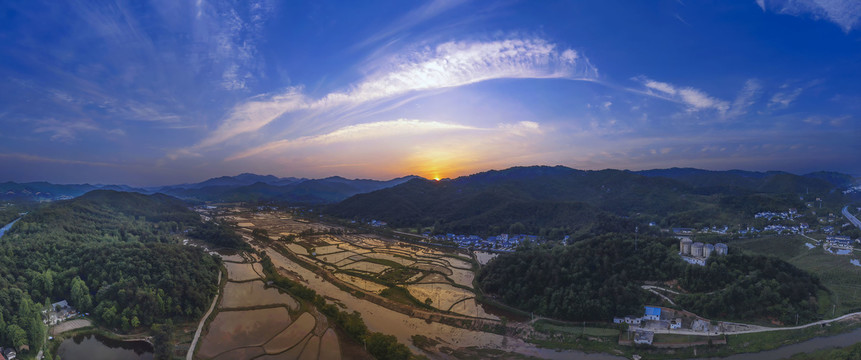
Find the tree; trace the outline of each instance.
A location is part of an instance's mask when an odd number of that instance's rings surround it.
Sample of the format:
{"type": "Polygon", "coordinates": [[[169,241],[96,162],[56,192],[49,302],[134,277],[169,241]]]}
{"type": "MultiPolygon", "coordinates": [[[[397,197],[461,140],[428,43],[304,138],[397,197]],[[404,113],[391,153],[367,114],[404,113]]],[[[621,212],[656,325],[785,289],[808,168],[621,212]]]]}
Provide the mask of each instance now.
{"type": "Polygon", "coordinates": [[[15,324],[9,324],[6,329],[7,340],[14,346],[12,347],[18,348],[23,345],[27,344],[27,334],[22,328],[15,324]]]}
{"type": "Polygon", "coordinates": [[[398,343],[397,338],[391,335],[387,335],[380,333],[372,333],[364,339],[365,341],[369,352],[378,359],[383,360],[406,360],[410,358],[411,353],[405,345],[398,343]]]}
{"type": "MultiPolygon", "coordinates": [[[[151,333],[153,337],[154,347],[154,358],[159,360],[166,359],[173,359],[173,324],[169,319],[167,323],[154,325],[151,333]]],[[[189,351],[194,351],[194,349],[189,349],[189,351]]]]}
{"type": "Polygon", "coordinates": [[[80,277],[76,276],[72,281],[71,286],[71,295],[70,300],[72,301],[72,305],[80,311],[87,311],[91,308],[92,304],[91,294],[90,296],[89,290],[85,283],[80,277]]]}

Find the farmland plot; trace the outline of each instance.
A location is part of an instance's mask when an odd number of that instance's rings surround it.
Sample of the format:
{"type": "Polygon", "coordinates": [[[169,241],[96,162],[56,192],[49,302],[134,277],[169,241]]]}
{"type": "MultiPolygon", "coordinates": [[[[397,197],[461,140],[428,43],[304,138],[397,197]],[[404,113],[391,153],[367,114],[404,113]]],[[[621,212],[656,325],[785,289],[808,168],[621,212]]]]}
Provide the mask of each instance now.
{"type": "Polygon", "coordinates": [[[216,317],[209,326],[209,331],[203,339],[198,354],[205,358],[212,358],[226,351],[242,347],[259,346],[280,332],[290,324],[290,318],[286,309],[281,307],[265,309],[242,311],[223,311],[218,313],[216,317]]]}
{"type": "Polygon", "coordinates": [[[284,304],[294,310],[299,308],[298,302],[289,295],[281,293],[274,288],[264,288],[263,281],[252,281],[240,283],[229,282],[225,285],[224,292],[221,299],[221,308],[236,308],[284,304]]]}
{"type": "Polygon", "coordinates": [[[249,264],[235,263],[226,262],[223,264],[227,267],[229,280],[234,281],[244,281],[256,279],[260,278],[260,276],[254,269],[253,265],[249,264]]]}
{"type": "Polygon", "coordinates": [[[420,301],[425,301],[428,297],[432,301],[431,306],[441,310],[448,310],[454,304],[460,301],[475,296],[472,292],[446,284],[415,284],[405,286],[413,296],[420,301]]]}

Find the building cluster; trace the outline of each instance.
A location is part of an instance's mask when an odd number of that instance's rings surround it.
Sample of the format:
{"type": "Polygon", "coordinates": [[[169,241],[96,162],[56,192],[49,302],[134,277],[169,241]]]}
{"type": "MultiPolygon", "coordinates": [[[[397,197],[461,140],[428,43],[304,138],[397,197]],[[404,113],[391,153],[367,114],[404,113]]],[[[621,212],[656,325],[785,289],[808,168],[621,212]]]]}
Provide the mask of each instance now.
{"type": "Polygon", "coordinates": [[[454,242],[459,247],[466,248],[509,251],[513,250],[522,243],[529,242],[538,242],[542,239],[536,235],[516,234],[502,234],[495,236],[491,236],[484,238],[477,235],[462,235],[450,233],[442,235],[431,236],[430,233],[422,234],[427,238],[438,241],[454,242]]]}
{"type": "Polygon", "coordinates": [[[706,244],[699,242],[694,242],[689,238],[685,237],[680,240],[680,256],[686,261],[693,264],[701,265],[705,265],[707,259],[713,255],[726,255],[728,251],[727,245],[723,243],[711,244],[706,244]]]}
{"type": "Polygon", "coordinates": [[[787,220],[792,220],[801,216],[795,208],[791,208],[786,212],[762,212],[755,214],[754,218],[764,218],[767,220],[771,220],[777,218],[787,220]]]}
{"type": "Polygon", "coordinates": [[[838,248],[852,250],[854,242],[849,236],[826,236],[826,246],[838,248]]]}
{"type": "Polygon", "coordinates": [[[651,306],[645,306],[644,316],[637,316],[631,315],[623,317],[614,317],[613,322],[617,324],[622,324],[637,325],[633,329],[635,333],[634,336],[634,344],[651,344],[654,336],[654,331],[649,330],[672,329],[680,329],[682,326],[682,319],[677,317],[673,318],[672,311],[668,312],[664,312],[662,308],[651,306]]]}
{"type": "Polygon", "coordinates": [[[388,225],[387,222],[378,220],[372,220],[368,222],[368,226],[369,225],[376,227],[383,227],[388,225]]]}
{"type": "Polygon", "coordinates": [[[49,309],[43,311],[44,317],[43,321],[46,325],[51,326],[55,325],[70,318],[78,316],[79,314],[75,309],[70,306],[66,300],[63,300],[52,304],[49,309]]]}

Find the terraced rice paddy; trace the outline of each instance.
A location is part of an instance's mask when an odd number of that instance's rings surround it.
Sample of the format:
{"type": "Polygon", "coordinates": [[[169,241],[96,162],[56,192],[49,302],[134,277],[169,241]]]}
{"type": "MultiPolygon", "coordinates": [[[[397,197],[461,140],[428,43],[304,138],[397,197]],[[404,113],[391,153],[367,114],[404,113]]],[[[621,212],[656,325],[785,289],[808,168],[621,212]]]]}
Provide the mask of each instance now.
{"type": "Polygon", "coordinates": [[[344,266],[340,269],[348,269],[361,271],[366,272],[375,273],[379,273],[390,268],[387,266],[375,263],[364,261],[357,261],[344,266]]]}
{"type": "Polygon", "coordinates": [[[228,282],[225,286],[223,295],[220,304],[220,308],[239,308],[259,306],[280,305],[286,305],[291,309],[295,310],[299,308],[298,302],[289,295],[280,293],[276,288],[264,288],[263,281],[250,281],[240,283],[232,282],[228,282]]]}
{"type": "Polygon", "coordinates": [[[315,326],[315,319],[309,313],[303,313],[298,319],[283,331],[266,343],[264,347],[267,353],[273,354],[283,352],[302,342],[315,326]]]}
{"type": "Polygon", "coordinates": [[[432,302],[432,306],[438,309],[444,310],[448,310],[456,303],[468,298],[474,297],[473,292],[447,284],[431,283],[422,284],[408,285],[407,290],[417,299],[424,302],[426,299],[430,298],[432,302]]]}
{"type": "Polygon", "coordinates": [[[302,255],[307,255],[309,254],[307,250],[308,249],[306,249],[300,245],[293,243],[291,243],[286,245],[291,252],[302,255]]]}
{"type": "Polygon", "coordinates": [[[288,311],[299,311],[300,303],[290,295],[281,293],[276,288],[266,288],[261,280],[247,280],[253,276],[258,278],[257,271],[263,272],[260,264],[224,263],[228,268],[229,280],[223,288],[219,302],[219,311],[209,325],[194,357],[201,359],[339,359],[341,355],[340,344],[336,335],[325,319],[318,323],[317,319],[309,313],[294,314],[294,321],[288,311]],[[325,338],[327,349],[320,349],[321,341],[325,338]]]}
{"type": "Polygon", "coordinates": [[[352,256],[355,256],[355,253],[348,251],[342,251],[335,253],[331,253],[327,255],[318,255],[317,258],[318,259],[325,262],[334,264],[339,262],[352,256]]]}
{"type": "Polygon", "coordinates": [[[228,272],[228,277],[230,281],[246,281],[260,278],[260,276],[252,264],[235,263],[225,262],[228,272]]]}
{"type": "Polygon", "coordinates": [[[242,347],[255,346],[260,346],[287,327],[291,320],[287,310],[282,307],[242,311],[220,311],[209,326],[209,330],[202,342],[198,352],[201,357],[208,358],[213,358],[224,352],[242,347]]]}
{"type": "Polygon", "coordinates": [[[387,289],[389,287],[374,282],[344,273],[336,273],[335,276],[340,279],[356,286],[365,291],[379,294],[383,290],[387,289]]]}
{"type": "Polygon", "coordinates": [[[237,254],[231,255],[223,255],[219,254],[219,255],[224,261],[231,262],[242,262],[245,260],[239,255],[235,255],[237,254]]]}

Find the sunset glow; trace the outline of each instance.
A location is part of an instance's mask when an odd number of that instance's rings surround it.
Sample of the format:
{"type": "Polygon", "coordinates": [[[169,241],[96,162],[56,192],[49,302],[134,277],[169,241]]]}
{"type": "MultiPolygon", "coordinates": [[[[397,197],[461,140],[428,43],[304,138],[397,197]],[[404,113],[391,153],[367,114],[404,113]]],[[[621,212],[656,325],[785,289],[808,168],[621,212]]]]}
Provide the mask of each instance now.
{"type": "Polygon", "coordinates": [[[335,175],[381,179],[412,174],[435,179],[518,165],[559,164],[585,169],[623,168],[638,169],[685,166],[725,169],[808,171],[827,169],[858,174],[860,74],[853,60],[861,56],[858,40],[859,13],[851,2],[835,1],[799,8],[774,2],[631,4],[620,6],[604,2],[516,2],[501,4],[440,0],[382,5],[255,1],[237,3],[217,0],[201,2],[143,2],[135,6],[103,4],[52,3],[49,13],[37,1],[3,5],[0,29],[0,93],[6,94],[0,100],[0,164],[10,180],[50,180],[68,182],[118,182],[140,185],[186,182],[242,172],[272,173],[279,176],[322,177],[335,175]],[[360,21],[362,13],[379,21],[360,21]]]}

